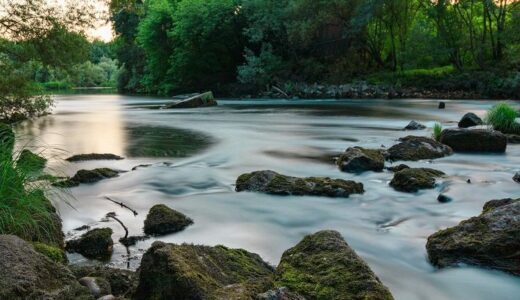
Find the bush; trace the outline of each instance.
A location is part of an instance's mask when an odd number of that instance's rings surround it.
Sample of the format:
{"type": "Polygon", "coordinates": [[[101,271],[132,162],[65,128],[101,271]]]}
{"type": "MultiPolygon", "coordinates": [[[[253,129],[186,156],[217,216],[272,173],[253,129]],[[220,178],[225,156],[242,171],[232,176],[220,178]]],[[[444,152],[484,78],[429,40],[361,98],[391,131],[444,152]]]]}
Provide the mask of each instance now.
{"type": "Polygon", "coordinates": [[[485,119],[486,123],[491,126],[496,130],[500,131],[504,133],[520,134],[520,124],[515,121],[518,116],[518,111],[511,106],[504,102],[500,102],[489,110],[485,119]]]}
{"type": "Polygon", "coordinates": [[[433,127],[433,129],[432,138],[437,141],[440,141],[441,134],[443,129],[441,124],[439,123],[435,123],[433,127]]]}

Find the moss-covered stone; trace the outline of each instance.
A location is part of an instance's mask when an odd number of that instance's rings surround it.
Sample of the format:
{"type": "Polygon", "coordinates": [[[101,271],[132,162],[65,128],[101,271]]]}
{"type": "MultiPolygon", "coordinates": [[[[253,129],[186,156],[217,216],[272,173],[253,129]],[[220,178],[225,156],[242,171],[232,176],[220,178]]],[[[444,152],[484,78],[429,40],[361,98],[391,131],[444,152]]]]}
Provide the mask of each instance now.
{"type": "Polygon", "coordinates": [[[54,183],[53,185],[59,187],[73,187],[78,186],[81,184],[95,183],[104,179],[113,178],[119,176],[119,172],[115,170],[107,168],[99,168],[91,170],[80,170],[70,179],[54,183]]]}
{"type": "Polygon", "coordinates": [[[112,268],[105,266],[69,266],[74,275],[78,280],[85,277],[103,278],[102,279],[109,283],[112,295],[119,297],[130,297],[136,289],[138,281],[138,274],[130,270],[112,268]]]}
{"type": "Polygon", "coordinates": [[[371,299],[375,300],[394,299],[389,291],[381,282],[368,266],[348,245],[337,231],[322,231],[307,236],[294,247],[284,252],[279,265],[276,270],[275,285],[279,287],[284,287],[303,296],[307,299],[329,299],[333,300],[348,299],[371,299]]]}
{"type": "Polygon", "coordinates": [[[202,107],[217,106],[218,104],[214,97],[212,92],[205,92],[205,93],[193,95],[189,95],[189,97],[177,96],[181,100],[164,106],[164,108],[193,108],[202,107]]]}
{"type": "Polygon", "coordinates": [[[481,215],[464,221],[454,227],[439,231],[429,237],[426,247],[431,263],[441,268],[461,263],[484,266],[520,275],[520,199],[490,200],[484,207],[481,215]]]}
{"type": "Polygon", "coordinates": [[[414,193],[421,189],[427,189],[434,188],[436,183],[436,177],[440,177],[446,174],[442,172],[434,169],[424,168],[408,168],[395,173],[393,178],[389,185],[398,191],[414,193]]]}
{"type": "Polygon", "coordinates": [[[267,290],[272,287],[271,276],[274,270],[257,255],[241,249],[232,249],[222,246],[211,247],[185,244],[181,245],[167,244],[160,242],[155,242],[142,258],[139,276],[139,284],[133,299],[140,300],[175,299],[251,299],[256,295],[267,290]]]}
{"type": "Polygon", "coordinates": [[[236,192],[248,191],[261,192],[269,194],[282,195],[297,195],[299,196],[308,195],[334,197],[348,197],[352,194],[359,194],[364,193],[363,184],[358,182],[339,179],[333,179],[326,177],[314,177],[300,178],[283,175],[269,170],[249,173],[239,176],[236,182],[236,192]]]}
{"type": "Polygon", "coordinates": [[[193,224],[193,220],[181,213],[166,206],[167,205],[159,204],[161,205],[156,205],[151,208],[144,222],[144,233],[151,235],[162,235],[176,232],[181,231],[189,225],[193,224]]]}
{"type": "Polygon", "coordinates": [[[106,153],[101,153],[103,154],[97,153],[92,153],[88,154],[84,154],[74,155],[66,159],[67,161],[72,162],[76,162],[94,160],[120,160],[125,159],[122,157],[114,154],[106,153]]]}
{"type": "Polygon", "coordinates": [[[67,257],[63,249],[55,246],[39,242],[32,242],[33,246],[36,251],[44,255],[49,258],[53,261],[59,263],[66,264],[68,261],[67,257]]]}
{"type": "Polygon", "coordinates": [[[408,165],[404,164],[399,164],[399,165],[386,168],[388,169],[388,170],[395,173],[396,172],[397,172],[401,171],[405,169],[409,169],[410,167],[408,165]]]}
{"type": "Polygon", "coordinates": [[[341,171],[352,173],[361,173],[365,171],[374,171],[379,172],[383,170],[385,158],[384,159],[383,151],[375,149],[367,149],[360,147],[352,147],[347,149],[344,153],[339,156],[337,163],[341,171]]]}
{"type": "Polygon", "coordinates": [[[66,245],[66,250],[70,252],[74,252],[79,253],[88,258],[104,260],[109,259],[112,253],[113,247],[113,241],[111,237],[112,233],[112,229],[108,228],[98,228],[89,231],[81,236],[79,239],[68,241],[66,245]]]}
{"type": "Polygon", "coordinates": [[[27,149],[24,149],[20,154],[17,161],[17,167],[20,168],[26,172],[35,172],[40,171],[45,168],[46,162],[47,164],[47,159],[34,153],[27,149]]]}
{"type": "Polygon", "coordinates": [[[426,159],[432,159],[441,158],[452,154],[453,152],[451,148],[430,138],[418,136],[409,136],[399,139],[400,143],[395,145],[388,149],[386,159],[393,161],[401,160],[408,161],[416,161],[426,159]]]}

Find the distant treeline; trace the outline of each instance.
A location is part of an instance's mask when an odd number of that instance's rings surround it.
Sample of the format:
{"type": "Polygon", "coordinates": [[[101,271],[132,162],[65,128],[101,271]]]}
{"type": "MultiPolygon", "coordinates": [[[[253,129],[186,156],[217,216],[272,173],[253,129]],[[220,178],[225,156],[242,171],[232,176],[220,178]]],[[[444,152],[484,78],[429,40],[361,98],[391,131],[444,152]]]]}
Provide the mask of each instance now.
{"type": "Polygon", "coordinates": [[[415,82],[412,74],[421,74],[419,83],[427,85],[450,73],[450,87],[458,80],[465,81],[474,73],[503,90],[520,89],[520,1],[502,0],[460,0],[456,1],[408,0],[146,0],[112,0],[111,15],[116,33],[115,51],[122,68],[118,81],[119,91],[131,93],[139,92],[163,94],[211,88],[225,90],[236,83],[253,88],[261,89],[269,85],[296,82],[344,83],[359,80],[382,81],[389,84],[404,85],[415,82]],[[432,73],[432,81],[428,81],[428,73],[432,73]]]}

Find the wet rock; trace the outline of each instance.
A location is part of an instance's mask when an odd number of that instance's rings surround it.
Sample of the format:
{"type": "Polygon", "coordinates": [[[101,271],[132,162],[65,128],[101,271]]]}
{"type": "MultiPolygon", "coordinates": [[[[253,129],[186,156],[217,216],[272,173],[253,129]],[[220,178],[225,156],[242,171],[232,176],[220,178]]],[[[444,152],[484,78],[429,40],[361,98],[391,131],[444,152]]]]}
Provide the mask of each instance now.
{"type": "Polygon", "coordinates": [[[386,168],[390,171],[396,173],[394,172],[398,172],[405,169],[409,169],[410,167],[408,165],[404,164],[399,164],[398,166],[390,167],[386,168]]]}
{"type": "Polygon", "coordinates": [[[113,248],[113,241],[111,237],[112,233],[112,229],[108,228],[98,228],[89,231],[81,236],[79,239],[68,241],[66,244],[66,250],[70,252],[75,252],[81,254],[87,258],[98,259],[104,260],[110,258],[113,248]]]}
{"type": "Polygon", "coordinates": [[[520,199],[503,199],[491,201],[485,204],[481,215],[461,222],[459,225],[437,232],[429,237],[426,247],[430,261],[437,267],[445,267],[463,263],[473,265],[479,265],[512,273],[520,276],[520,199]]]}
{"type": "Polygon", "coordinates": [[[453,201],[454,200],[450,197],[446,195],[442,194],[441,194],[437,197],[437,201],[441,203],[448,203],[453,201]]]}
{"type": "Polygon", "coordinates": [[[299,294],[308,299],[376,299],[381,300],[393,298],[389,291],[381,282],[368,266],[345,241],[337,231],[322,231],[307,236],[294,247],[285,251],[276,270],[275,279],[275,286],[286,287],[290,290],[299,294]]]}
{"type": "Polygon", "coordinates": [[[89,292],[77,282],[72,273],[63,265],[52,261],[43,255],[35,251],[30,244],[15,236],[11,235],[0,235],[0,270],[0,299],[18,300],[27,299],[90,299],[89,292]]]}
{"type": "Polygon", "coordinates": [[[354,173],[361,173],[365,171],[374,171],[379,172],[383,170],[384,166],[384,156],[381,150],[366,149],[361,147],[352,147],[347,149],[344,153],[339,156],[337,163],[341,171],[345,172],[354,173]]]}
{"type": "Polygon", "coordinates": [[[193,224],[193,220],[181,213],[166,206],[167,205],[159,204],[161,205],[156,205],[151,208],[144,222],[144,233],[151,235],[162,235],[181,231],[189,225],[193,224]]]}
{"type": "Polygon", "coordinates": [[[498,131],[482,129],[446,129],[441,132],[440,142],[449,146],[456,152],[493,152],[500,153],[506,151],[507,143],[507,139],[505,135],[498,131]]]}
{"type": "Polygon", "coordinates": [[[90,226],[86,225],[82,225],[82,226],[75,228],[74,231],[80,231],[89,230],[90,228],[90,226]]]}
{"type": "Polygon", "coordinates": [[[218,104],[214,97],[212,92],[206,92],[206,93],[190,95],[186,97],[180,96],[176,96],[180,101],[175,102],[164,106],[164,108],[170,109],[175,108],[191,108],[202,107],[217,106],[218,104]]]}
{"type": "Polygon", "coordinates": [[[150,238],[149,236],[128,236],[127,238],[123,237],[119,239],[119,242],[125,246],[127,247],[132,246],[137,244],[137,242],[146,240],[150,238]]]}
{"type": "Polygon", "coordinates": [[[422,130],[426,128],[426,126],[422,124],[417,122],[414,120],[413,120],[403,129],[406,130],[422,130]]]}
{"type": "Polygon", "coordinates": [[[409,192],[411,193],[416,192],[421,189],[427,189],[434,188],[436,182],[435,178],[445,175],[443,172],[434,169],[424,168],[408,168],[395,173],[393,178],[390,184],[395,190],[405,192],[409,192]]]}
{"type": "Polygon", "coordinates": [[[60,187],[73,187],[78,186],[81,184],[85,184],[94,183],[100,181],[104,179],[113,178],[119,176],[119,172],[108,168],[99,168],[91,170],[80,170],[71,178],[67,180],[55,183],[54,185],[60,187]]]}
{"type": "Polygon", "coordinates": [[[302,296],[297,294],[290,291],[286,288],[284,287],[280,287],[282,288],[278,288],[270,290],[264,293],[258,295],[255,299],[256,300],[304,300],[306,299],[302,296]]]}
{"type": "Polygon", "coordinates": [[[513,176],[513,180],[518,183],[520,183],[520,172],[518,172],[513,176]]]}
{"type": "Polygon", "coordinates": [[[511,144],[520,144],[520,135],[512,134],[506,134],[507,140],[508,143],[511,144]]]}
{"type": "Polygon", "coordinates": [[[103,278],[91,277],[83,277],[78,280],[78,281],[81,285],[87,287],[89,291],[93,296],[97,298],[106,295],[110,294],[111,292],[110,284],[105,280],[103,278]]]}
{"type": "Polygon", "coordinates": [[[334,179],[322,177],[314,177],[300,178],[282,175],[270,170],[258,171],[244,174],[238,177],[236,184],[236,192],[246,191],[261,192],[269,194],[282,195],[296,195],[301,196],[306,195],[335,197],[349,197],[350,194],[359,194],[364,193],[363,184],[353,181],[348,181],[340,179],[334,179]]]}
{"type": "Polygon", "coordinates": [[[441,158],[452,154],[452,150],[451,148],[428,137],[412,136],[407,136],[399,139],[400,143],[395,145],[388,149],[386,159],[393,161],[399,160],[412,161],[416,161],[426,159],[432,159],[441,158]]]}
{"type": "Polygon", "coordinates": [[[93,160],[120,160],[125,159],[122,157],[114,154],[106,153],[101,153],[103,154],[97,153],[92,153],[88,154],[84,154],[74,155],[66,159],[67,161],[72,162],[88,161],[93,160]]]}
{"type": "Polygon", "coordinates": [[[439,102],[438,108],[441,109],[445,109],[446,105],[445,102],[439,102]]]}
{"type": "Polygon", "coordinates": [[[35,172],[40,171],[44,169],[47,162],[47,159],[43,157],[38,155],[27,149],[24,149],[20,154],[17,161],[17,167],[20,168],[26,172],[35,172]]]}
{"type": "Polygon", "coordinates": [[[469,112],[464,115],[459,122],[458,125],[459,128],[467,128],[482,125],[483,123],[482,119],[475,114],[471,112],[469,112]]]}
{"type": "Polygon", "coordinates": [[[120,269],[103,266],[69,266],[76,278],[90,277],[99,278],[109,283],[112,295],[120,297],[129,297],[136,289],[138,282],[138,277],[137,273],[129,270],[120,269]]]}
{"type": "Polygon", "coordinates": [[[223,246],[212,247],[186,244],[178,245],[155,242],[142,258],[139,276],[139,284],[133,298],[134,300],[155,299],[251,299],[258,294],[271,288],[272,286],[270,278],[273,272],[272,268],[257,255],[241,249],[230,249],[223,246]]]}

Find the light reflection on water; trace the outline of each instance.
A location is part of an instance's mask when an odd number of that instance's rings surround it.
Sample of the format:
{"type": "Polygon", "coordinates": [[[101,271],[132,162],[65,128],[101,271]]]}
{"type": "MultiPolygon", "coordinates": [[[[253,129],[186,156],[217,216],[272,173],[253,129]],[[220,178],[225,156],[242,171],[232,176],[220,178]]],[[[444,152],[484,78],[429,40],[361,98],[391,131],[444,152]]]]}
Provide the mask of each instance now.
{"type": "MultiPolygon", "coordinates": [[[[283,251],[298,242],[304,235],[322,229],[335,229],[341,232],[349,244],[366,260],[397,299],[516,299],[520,293],[520,279],[503,273],[471,267],[464,267],[437,271],[427,262],[425,246],[427,236],[436,231],[478,214],[486,200],[508,197],[520,197],[520,187],[510,179],[520,168],[520,146],[510,146],[506,155],[457,155],[433,161],[413,162],[408,165],[434,167],[450,175],[439,188],[412,194],[398,193],[387,186],[393,174],[368,172],[358,176],[341,173],[327,158],[353,145],[369,147],[392,146],[397,138],[410,134],[400,130],[413,118],[431,127],[438,120],[451,127],[467,110],[481,115],[494,103],[475,101],[449,101],[446,110],[438,110],[436,101],[419,100],[411,101],[384,100],[316,101],[291,102],[279,100],[220,101],[220,107],[188,110],[152,110],[143,106],[148,103],[155,105],[165,101],[160,99],[106,95],[85,96],[61,96],[54,114],[20,126],[17,132],[33,143],[66,150],[60,154],[63,158],[72,153],[111,152],[129,157],[121,161],[102,161],[67,164],[57,160],[50,161],[51,168],[70,174],[81,168],[110,167],[129,171],[136,165],[152,163],[152,166],[125,173],[118,178],[72,189],[74,209],[62,202],[58,202],[66,233],[81,225],[109,226],[115,230],[114,241],[124,234],[116,222],[100,223],[100,219],[109,211],[115,211],[134,235],[141,234],[143,221],[149,208],[158,203],[165,203],[193,218],[196,223],[180,233],[163,237],[163,241],[179,243],[223,244],[232,247],[240,247],[259,254],[273,265],[277,263],[283,251]],[[251,193],[235,193],[233,183],[240,173],[268,168],[294,176],[325,176],[362,181],[367,193],[346,199],[332,199],[316,197],[281,197],[251,193]],[[106,200],[105,196],[124,202],[139,212],[138,217],[106,200]],[[436,198],[441,189],[456,200],[447,204],[438,204],[436,198]],[[474,184],[465,183],[469,177],[474,184]]],[[[155,239],[150,239],[131,248],[131,266],[136,267],[142,254],[155,239]]],[[[126,266],[126,249],[116,244],[112,264],[122,267],[126,266]]],[[[76,263],[87,263],[80,257],[74,254],[70,259],[76,263]]],[[[429,135],[430,129],[417,134],[429,135]]]]}

